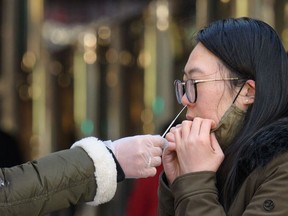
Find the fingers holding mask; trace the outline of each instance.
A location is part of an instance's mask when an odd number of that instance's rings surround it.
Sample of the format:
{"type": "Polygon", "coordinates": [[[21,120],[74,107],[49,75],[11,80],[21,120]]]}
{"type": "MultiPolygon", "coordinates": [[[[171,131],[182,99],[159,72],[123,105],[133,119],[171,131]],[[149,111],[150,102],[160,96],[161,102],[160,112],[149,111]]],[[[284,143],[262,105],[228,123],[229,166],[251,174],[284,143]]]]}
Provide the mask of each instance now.
{"type": "Polygon", "coordinates": [[[179,130],[177,129],[181,130],[182,125],[181,124],[177,124],[174,128],[173,126],[166,135],[165,137],[168,142],[171,143],[175,143],[175,134],[176,130],[179,130]]]}
{"type": "Polygon", "coordinates": [[[181,170],[182,174],[191,172],[204,171],[217,171],[222,161],[221,158],[223,153],[214,135],[211,135],[211,129],[216,125],[213,121],[209,119],[196,118],[192,121],[183,121],[182,126],[182,131],[176,130],[175,136],[176,144],[176,149],[181,170]],[[217,149],[217,152],[214,150],[217,149]]]}

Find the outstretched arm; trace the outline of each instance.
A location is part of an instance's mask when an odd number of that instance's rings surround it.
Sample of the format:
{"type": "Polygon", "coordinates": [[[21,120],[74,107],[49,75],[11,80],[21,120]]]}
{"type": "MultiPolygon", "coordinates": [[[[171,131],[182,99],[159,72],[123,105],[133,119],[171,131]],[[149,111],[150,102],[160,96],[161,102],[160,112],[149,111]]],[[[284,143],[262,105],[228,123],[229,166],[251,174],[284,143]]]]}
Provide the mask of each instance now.
{"type": "Polygon", "coordinates": [[[162,148],[165,144],[165,140],[159,136],[144,135],[120,139],[110,143],[111,150],[107,147],[105,143],[94,137],[90,137],[82,139],[75,143],[70,149],[52,153],[40,159],[10,168],[2,168],[0,172],[0,215],[38,215],[65,208],[78,203],[88,202],[88,204],[97,205],[107,202],[113,198],[117,187],[117,182],[129,177],[138,178],[143,178],[155,175],[154,168],[161,164],[161,160],[162,148]]]}

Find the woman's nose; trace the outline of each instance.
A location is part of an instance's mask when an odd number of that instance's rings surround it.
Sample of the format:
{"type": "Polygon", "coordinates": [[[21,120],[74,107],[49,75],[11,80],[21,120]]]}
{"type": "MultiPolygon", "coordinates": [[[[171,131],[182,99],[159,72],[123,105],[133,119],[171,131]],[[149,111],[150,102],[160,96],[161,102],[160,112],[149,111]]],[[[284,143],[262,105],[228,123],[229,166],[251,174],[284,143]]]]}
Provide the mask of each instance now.
{"type": "Polygon", "coordinates": [[[186,95],[186,93],[182,96],[181,101],[183,106],[184,104],[184,106],[190,104],[190,103],[186,95]]]}

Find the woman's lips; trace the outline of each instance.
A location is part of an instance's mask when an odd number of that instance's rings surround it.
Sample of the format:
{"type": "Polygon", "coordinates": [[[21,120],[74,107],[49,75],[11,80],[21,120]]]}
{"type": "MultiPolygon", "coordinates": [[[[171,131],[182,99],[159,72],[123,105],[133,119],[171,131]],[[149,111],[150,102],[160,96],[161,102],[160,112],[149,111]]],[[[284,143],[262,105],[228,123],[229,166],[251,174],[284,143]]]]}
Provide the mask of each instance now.
{"type": "Polygon", "coordinates": [[[186,119],[189,120],[193,121],[194,117],[193,117],[190,115],[186,114],[186,119]]]}

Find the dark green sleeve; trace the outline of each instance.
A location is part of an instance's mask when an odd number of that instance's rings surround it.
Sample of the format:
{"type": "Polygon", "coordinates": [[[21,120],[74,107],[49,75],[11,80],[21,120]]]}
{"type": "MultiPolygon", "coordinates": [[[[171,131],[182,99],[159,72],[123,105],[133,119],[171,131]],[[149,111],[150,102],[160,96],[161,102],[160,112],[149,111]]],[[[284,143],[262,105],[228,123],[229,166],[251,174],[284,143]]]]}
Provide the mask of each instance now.
{"type": "Polygon", "coordinates": [[[164,172],[162,172],[160,176],[160,179],[158,193],[159,200],[158,207],[158,216],[173,216],[175,215],[174,206],[174,197],[172,193],[172,192],[168,186],[168,182],[166,178],[166,176],[164,172]]]}
{"type": "Polygon", "coordinates": [[[85,151],[81,148],[75,148],[54,153],[53,153],[41,159],[10,168],[2,168],[0,172],[0,215],[26,215],[28,216],[39,215],[56,210],[65,208],[78,203],[92,201],[95,196],[97,187],[96,185],[94,173],[95,169],[92,161],[85,151]]]}

